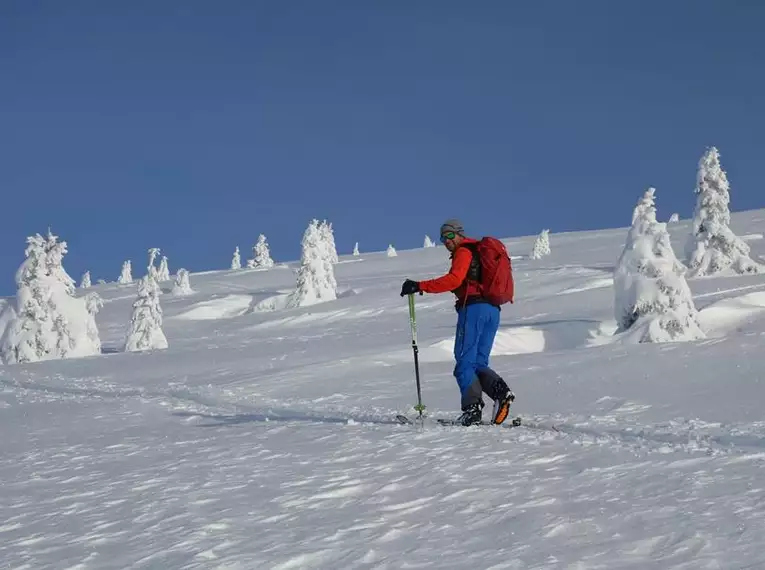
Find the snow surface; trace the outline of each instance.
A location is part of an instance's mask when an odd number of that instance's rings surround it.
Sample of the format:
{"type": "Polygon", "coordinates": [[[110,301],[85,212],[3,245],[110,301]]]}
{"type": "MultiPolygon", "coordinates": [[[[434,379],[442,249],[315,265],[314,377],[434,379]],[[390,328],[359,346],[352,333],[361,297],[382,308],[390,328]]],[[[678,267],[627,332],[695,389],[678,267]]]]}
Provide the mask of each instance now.
{"type": "MultiPolygon", "coordinates": [[[[280,302],[294,286],[297,261],[267,271],[227,270],[192,273],[195,296],[162,296],[163,328],[170,346],[164,350],[124,354],[120,348],[135,295],[119,284],[94,285],[106,304],[96,316],[104,354],[77,359],[0,367],[0,569],[405,569],[732,569],[765,567],[765,412],[765,275],[699,277],[688,281],[707,339],[693,342],[629,345],[614,342],[612,271],[626,240],[627,228],[590,232],[556,234],[556,249],[542,260],[515,259],[516,303],[505,307],[492,361],[518,396],[512,412],[523,417],[527,428],[395,426],[393,413],[412,414],[416,398],[407,304],[399,295],[402,280],[440,275],[449,263],[444,247],[401,250],[390,259],[384,251],[341,257],[334,270],[341,293],[337,300],[289,310],[280,302]]],[[[430,419],[458,414],[459,393],[451,372],[455,315],[450,295],[416,297],[423,399],[430,419]]],[[[738,235],[764,233],[761,211],[733,214],[731,227],[738,235]]],[[[505,240],[511,254],[530,251],[535,236],[505,240]]],[[[690,221],[670,225],[673,244],[685,242],[690,221]]],[[[765,240],[753,240],[753,254],[765,255],[765,240]]]]}

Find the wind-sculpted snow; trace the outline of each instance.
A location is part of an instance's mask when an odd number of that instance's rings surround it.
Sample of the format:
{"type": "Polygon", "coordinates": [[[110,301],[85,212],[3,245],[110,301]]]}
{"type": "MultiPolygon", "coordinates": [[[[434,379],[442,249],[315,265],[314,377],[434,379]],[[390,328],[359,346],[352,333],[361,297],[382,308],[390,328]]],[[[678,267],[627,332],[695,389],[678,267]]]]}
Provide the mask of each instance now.
{"type": "Polygon", "coordinates": [[[227,296],[197,303],[188,310],[176,316],[175,318],[191,320],[215,320],[239,316],[245,313],[250,306],[252,301],[251,297],[244,295],[227,295],[227,296]]]}
{"type": "MultiPolygon", "coordinates": [[[[591,429],[571,432],[529,428],[429,428],[422,431],[405,426],[238,416],[210,412],[165,414],[162,409],[133,402],[97,420],[105,430],[82,438],[76,445],[49,426],[46,450],[14,449],[1,474],[11,484],[1,506],[10,515],[1,529],[3,540],[0,553],[13,567],[40,567],[41,555],[70,566],[216,568],[234,567],[361,568],[394,566],[404,553],[409,564],[428,566],[435,558],[445,568],[461,568],[467,552],[485,567],[550,568],[551,558],[619,568],[638,568],[650,562],[667,567],[711,563],[720,556],[720,544],[763,531],[763,491],[755,492],[765,451],[721,453],[644,436],[627,437],[591,429]],[[465,449],[472,449],[471,461],[465,461],[465,449]],[[736,473],[730,480],[720,473],[736,473]]],[[[756,549],[743,547],[726,558],[734,564],[757,556],[756,549]]],[[[36,434],[44,427],[22,423],[36,434]]]]}
{"type": "MultiPolygon", "coordinates": [[[[391,570],[403,568],[488,569],[684,569],[765,567],[761,542],[765,532],[765,444],[762,295],[763,275],[688,279],[708,339],[694,342],[626,345],[613,342],[613,294],[606,284],[624,242],[625,230],[551,235],[551,254],[539,260],[516,259],[517,303],[505,306],[492,361],[518,396],[511,413],[523,417],[523,427],[442,427],[433,420],[458,414],[459,391],[452,376],[455,309],[449,296],[415,296],[425,425],[399,425],[394,414],[415,415],[416,396],[408,309],[399,292],[402,279],[436,276],[448,263],[444,248],[399,249],[396,258],[376,252],[341,258],[334,271],[341,294],[337,300],[292,309],[275,302],[294,286],[294,272],[229,270],[191,274],[194,296],[162,296],[167,349],[130,354],[119,351],[133,300],[119,284],[93,286],[106,303],[97,318],[105,353],[85,358],[0,367],[0,567],[35,569],[328,569],[391,570]]],[[[733,214],[732,228],[741,236],[763,231],[753,213],[733,214]]],[[[529,252],[535,236],[505,240],[512,252],[529,252]]],[[[688,221],[669,225],[673,237],[689,233],[688,221]]],[[[764,240],[751,240],[754,255],[765,252],[764,240]]]]}

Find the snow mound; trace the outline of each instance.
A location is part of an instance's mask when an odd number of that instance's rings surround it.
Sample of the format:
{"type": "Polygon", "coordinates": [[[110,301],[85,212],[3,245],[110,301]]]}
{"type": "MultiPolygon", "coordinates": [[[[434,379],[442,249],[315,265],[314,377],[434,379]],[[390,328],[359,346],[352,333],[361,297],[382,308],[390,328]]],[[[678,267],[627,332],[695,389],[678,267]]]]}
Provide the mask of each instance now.
{"type": "MultiPolygon", "coordinates": [[[[251,312],[273,312],[292,308],[294,307],[289,307],[289,300],[291,292],[285,292],[265,298],[252,305],[250,309],[251,312]]],[[[337,299],[351,297],[358,294],[357,290],[351,288],[337,292],[337,299]]]]}
{"type": "MultiPolygon", "coordinates": [[[[589,319],[561,319],[559,320],[540,321],[527,325],[502,325],[496,335],[491,356],[507,356],[591,347],[609,343],[616,325],[589,319]]],[[[432,344],[422,354],[423,360],[428,361],[451,359],[454,343],[454,336],[432,344]],[[435,356],[440,351],[440,356],[435,356]]]]}
{"type": "MultiPolygon", "coordinates": [[[[530,327],[518,327],[511,330],[501,330],[497,333],[491,356],[503,356],[543,352],[545,348],[545,339],[544,334],[541,330],[530,327]]],[[[431,344],[426,350],[422,351],[421,358],[423,362],[445,361],[453,359],[454,336],[431,344]]]]}
{"type": "Polygon", "coordinates": [[[195,304],[188,310],[175,316],[176,319],[195,320],[212,320],[230,318],[240,316],[248,310],[251,304],[252,298],[248,295],[228,295],[221,298],[216,298],[195,304]]]}
{"type": "Polygon", "coordinates": [[[765,316],[765,292],[760,291],[721,300],[707,306],[698,313],[701,326],[708,334],[723,335],[758,317],[765,316]]]}
{"type": "Polygon", "coordinates": [[[285,293],[268,297],[254,304],[250,309],[251,312],[270,312],[286,309],[289,299],[289,293],[285,293]]]}
{"type": "Polygon", "coordinates": [[[607,324],[597,320],[573,318],[535,322],[528,325],[501,327],[497,334],[492,355],[511,355],[566,350],[588,347],[603,343],[597,340],[609,330],[607,324]]]}
{"type": "Polygon", "coordinates": [[[545,336],[543,330],[529,326],[523,326],[507,329],[502,329],[497,332],[492,352],[492,356],[497,355],[511,355],[544,352],[545,348],[545,336]]]}

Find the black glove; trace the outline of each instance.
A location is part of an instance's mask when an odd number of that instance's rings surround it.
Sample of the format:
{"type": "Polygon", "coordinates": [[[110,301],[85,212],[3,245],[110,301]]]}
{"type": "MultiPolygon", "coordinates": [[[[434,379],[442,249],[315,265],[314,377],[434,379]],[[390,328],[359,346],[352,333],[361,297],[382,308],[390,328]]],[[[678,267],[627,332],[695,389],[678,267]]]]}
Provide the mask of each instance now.
{"type": "Polygon", "coordinates": [[[420,289],[419,283],[412,280],[408,279],[404,281],[402,286],[401,295],[402,296],[413,294],[419,292],[422,296],[422,292],[420,289]]]}

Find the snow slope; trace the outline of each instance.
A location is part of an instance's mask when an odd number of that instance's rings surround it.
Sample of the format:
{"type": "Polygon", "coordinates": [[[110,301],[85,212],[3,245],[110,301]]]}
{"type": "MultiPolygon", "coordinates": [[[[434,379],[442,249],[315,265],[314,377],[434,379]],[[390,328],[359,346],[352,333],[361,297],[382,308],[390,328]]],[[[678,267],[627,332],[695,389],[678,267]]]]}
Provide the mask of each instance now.
{"type": "MultiPolygon", "coordinates": [[[[447,254],[442,247],[342,257],[335,271],[342,293],[337,301],[301,309],[280,309],[294,282],[294,263],[267,270],[211,271],[191,275],[192,296],[172,297],[171,282],[163,283],[164,330],[171,348],[151,353],[120,353],[136,288],[117,284],[94,286],[106,303],[97,317],[105,354],[89,358],[0,367],[0,568],[57,569],[466,569],[729,569],[765,567],[762,539],[765,534],[765,375],[765,276],[700,278],[689,281],[708,339],[694,343],[632,346],[613,343],[611,274],[627,233],[622,229],[550,235],[552,254],[534,262],[526,258],[535,236],[505,240],[515,258],[517,302],[504,308],[492,362],[518,395],[513,412],[526,420],[527,428],[410,426],[392,424],[393,413],[411,414],[416,401],[407,304],[398,294],[403,279],[436,276],[446,268],[447,254]]],[[[424,401],[430,418],[456,416],[460,396],[451,374],[454,309],[449,295],[416,297],[424,401]]],[[[732,229],[740,235],[761,235],[765,229],[765,210],[733,214],[732,229]]],[[[687,221],[669,226],[678,256],[689,229],[687,221]]],[[[765,255],[765,241],[752,239],[753,257],[765,255]]]]}

